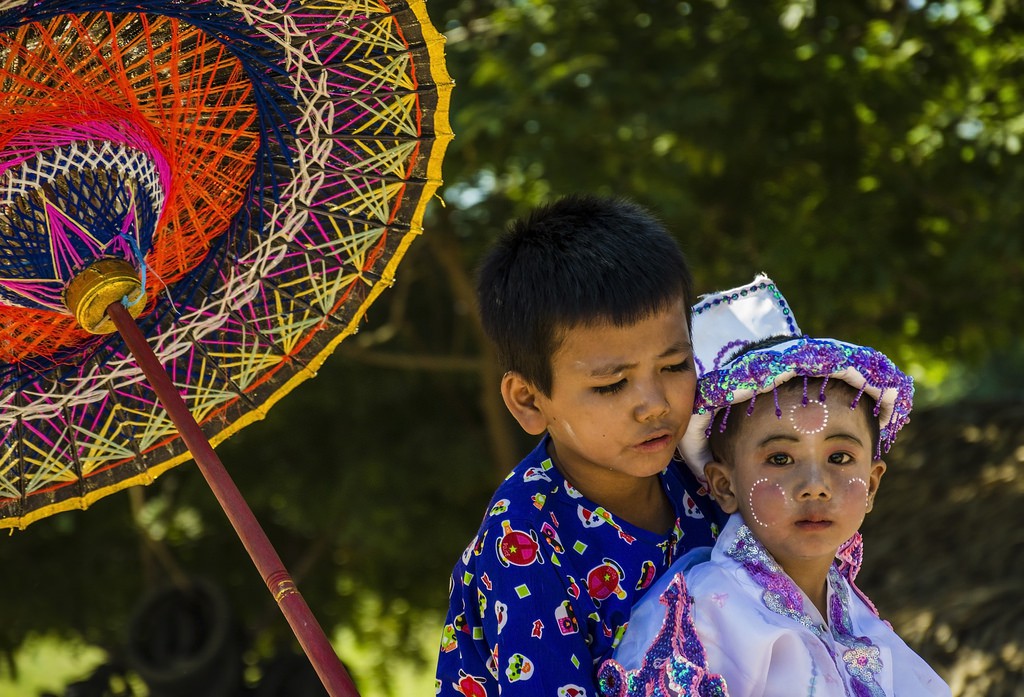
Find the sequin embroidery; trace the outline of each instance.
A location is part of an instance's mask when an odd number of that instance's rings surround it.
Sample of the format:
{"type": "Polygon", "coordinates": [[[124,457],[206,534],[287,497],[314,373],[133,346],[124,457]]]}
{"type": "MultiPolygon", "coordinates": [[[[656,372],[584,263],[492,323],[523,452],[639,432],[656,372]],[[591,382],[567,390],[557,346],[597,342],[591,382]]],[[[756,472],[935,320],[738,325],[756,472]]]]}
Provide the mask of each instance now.
{"type": "Polygon", "coordinates": [[[647,652],[639,669],[627,671],[614,658],[604,662],[598,672],[598,689],[601,697],[728,697],[728,692],[722,677],[709,671],[706,664],[706,654],[692,621],[692,598],[687,592],[684,577],[680,574],[675,576],[659,600],[668,608],[662,626],[647,652]]]}
{"type": "Polygon", "coordinates": [[[854,635],[849,612],[849,593],[835,565],[829,569],[828,582],[832,591],[829,610],[832,628],[817,625],[804,610],[803,595],[799,589],[757,539],[746,525],[742,525],[726,553],[743,566],[752,580],[764,589],[761,602],[772,612],[791,619],[806,627],[819,638],[838,667],[841,662],[850,678],[855,697],[884,697],[885,694],[875,678],[882,670],[880,651],[867,638],[854,635]],[[823,640],[828,632],[832,639],[844,648],[841,656],[836,656],[829,643],[823,640]]]}

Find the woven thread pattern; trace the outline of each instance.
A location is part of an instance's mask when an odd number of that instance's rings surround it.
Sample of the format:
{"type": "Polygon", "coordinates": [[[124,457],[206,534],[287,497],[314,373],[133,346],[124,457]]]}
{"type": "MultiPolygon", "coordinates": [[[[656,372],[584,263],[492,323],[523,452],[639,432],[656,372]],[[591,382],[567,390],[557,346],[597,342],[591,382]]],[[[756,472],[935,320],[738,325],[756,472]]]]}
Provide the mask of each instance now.
{"type": "MultiPolygon", "coordinates": [[[[146,253],[151,297],[162,283],[173,283],[198,264],[210,249],[210,240],[226,231],[245,197],[247,183],[252,177],[258,134],[251,86],[239,61],[229,53],[223,43],[178,20],[157,15],[95,13],[59,15],[44,21],[27,23],[0,36],[0,145],[4,146],[3,202],[14,208],[0,218],[6,246],[16,241],[37,253],[18,257],[24,269],[20,281],[48,281],[48,307],[0,306],[0,360],[15,362],[32,355],[50,356],[61,349],[89,342],[60,303],[60,292],[80,259],[95,257],[121,232],[118,218],[105,216],[134,206],[141,191],[131,191],[130,179],[115,176],[132,168],[132,160],[141,156],[164,168],[164,190],[153,196],[160,205],[151,221],[130,231],[146,253]],[[70,159],[98,146],[109,156],[102,159],[70,159]],[[45,211],[54,206],[70,220],[60,227],[47,224],[56,216],[45,211]],[[50,183],[28,188],[43,168],[50,183]],[[117,179],[103,191],[95,185],[97,177],[117,179]],[[28,158],[52,166],[27,168],[28,158]]],[[[8,301],[19,289],[6,284],[8,301]]]]}
{"type": "MultiPolygon", "coordinates": [[[[161,138],[172,183],[146,255],[150,304],[138,323],[213,444],[258,418],[295,385],[310,377],[343,337],[353,332],[370,302],[393,281],[395,267],[420,227],[425,204],[439,184],[440,161],[449,138],[447,107],[451,84],[442,62],[442,39],[429,25],[422,3],[298,2],[218,2],[219,21],[234,20],[233,34],[219,29],[216,38],[189,24],[179,3],[151,2],[154,16],[96,14],[93,21],[163,27],[166,37],[192,35],[187,46],[206,46],[206,57],[221,43],[223,66],[202,66],[214,84],[202,94],[231,100],[231,129],[206,107],[195,123],[171,132],[188,134],[186,153],[169,152],[179,138],[161,138]],[[180,177],[211,153],[236,169],[212,167],[200,193],[185,191],[180,177]],[[221,232],[199,240],[180,233],[187,221],[221,232]],[[208,145],[193,137],[234,134],[208,145]]],[[[21,526],[58,510],[83,506],[126,485],[145,483],[189,456],[119,339],[83,337],[71,329],[46,351],[29,341],[0,368],[0,526],[21,526]]],[[[60,7],[89,5],[112,11],[111,3],[61,2],[60,7]]],[[[143,78],[142,91],[164,81],[160,75],[143,78]]],[[[160,156],[150,156],[153,172],[161,173],[160,156]]],[[[0,1],[0,11],[21,4],[0,1]]],[[[72,22],[62,17],[49,20],[64,26],[72,22]]],[[[5,324],[24,326],[21,316],[5,324]]],[[[13,337],[0,332],[0,343],[13,337]]]]}

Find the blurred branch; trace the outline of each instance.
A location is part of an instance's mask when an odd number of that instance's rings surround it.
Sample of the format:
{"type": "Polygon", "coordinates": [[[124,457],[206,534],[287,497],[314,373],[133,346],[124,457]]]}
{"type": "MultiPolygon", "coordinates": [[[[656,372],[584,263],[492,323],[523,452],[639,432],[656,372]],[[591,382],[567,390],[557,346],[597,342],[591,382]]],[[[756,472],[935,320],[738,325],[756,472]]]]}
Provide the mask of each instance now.
{"type": "Polygon", "coordinates": [[[482,326],[479,316],[475,286],[463,261],[458,240],[452,232],[453,226],[451,222],[452,208],[446,207],[439,210],[440,222],[430,235],[424,235],[428,247],[443,269],[454,298],[472,311],[464,315],[471,326],[480,348],[478,367],[480,378],[480,403],[484,416],[489,438],[493,465],[499,476],[503,476],[518,460],[518,450],[510,425],[510,419],[499,390],[502,374],[494,349],[482,326]]]}
{"type": "Polygon", "coordinates": [[[338,352],[351,360],[370,365],[416,371],[421,370],[436,372],[480,372],[482,360],[478,358],[453,356],[418,354],[409,354],[393,352],[375,352],[360,347],[342,343],[338,352]]]}
{"type": "Polygon", "coordinates": [[[153,559],[166,573],[171,582],[176,588],[184,590],[191,588],[192,584],[188,576],[177,562],[164,540],[154,537],[143,520],[143,510],[145,502],[145,493],[141,487],[136,486],[128,489],[131,512],[135,527],[141,542],[145,558],[153,559]]]}

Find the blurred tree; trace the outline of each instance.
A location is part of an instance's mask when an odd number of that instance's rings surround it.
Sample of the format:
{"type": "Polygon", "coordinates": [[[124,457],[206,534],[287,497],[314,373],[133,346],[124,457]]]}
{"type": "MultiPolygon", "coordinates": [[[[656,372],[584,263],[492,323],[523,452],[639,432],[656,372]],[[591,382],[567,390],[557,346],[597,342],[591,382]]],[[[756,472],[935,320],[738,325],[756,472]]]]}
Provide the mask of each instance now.
{"type": "MultiPolygon", "coordinates": [[[[473,531],[494,486],[531,444],[506,413],[496,390],[500,374],[475,318],[472,271],[484,248],[510,218],[562,193],[589,191],[629,196],[654,209],[678,235],[694,266],[698,288],[708,290],[740,284],[763,269],[779,282],[806,331],[850,338],[886,350],[918,375],[923,393],[945,386],[947,400],[981,386],[994,393],[1024,387],[1018,345],[1024,296],[1022,217],[1024,100],[1018,78],[1024,65],[1024,14],[1018,0],[865,0],[819,4],[809,0],[428,0],[430,15],[448,38],[449,69],[456,81],[451,114],[456,137],[445,162],[443,203],[429,209],[425,234],[399,268],[399,283],[372,308],[363,332],[343,343],[318,376],[277,405],[265,420],[218,448],[322,623],[352,626],[370,597],[379,609],[372,624],[383,658],[402,652],[412,621],[445,605],[448,572],[473,531]],[[1013,383],[983,377],[993,364],[1013,383]]],[[[289,633],[196,471],[186,464],[141,493],[107,498],[87,515],[62,514],[0,543],[0,560],[18,600],[5,601],[0,641],[8,651],[34,632],[57,631],[115,649],[142,590],[174,576],[173,568],[219,580],[255,638],[289,633]]]]}
{"type": "Polygon", "coordinates": [[[1022,97],[1015,76],[1021,67],[1024,18],[1016,3],[875,1],[834,3],[818,8],[814,2],[521,2],[483,3],[464,0],[442,14],[449,35],[451,68],[459,83],[453,110],[458,138],[446,168],[454,231],[472,242],[466,253],[472,259],[508,216],[553,195],[575,190],[595,190],[634,196],[664,215],[690,254],[702,289],[735,285],[762,268],[777,278],[808,328],[852,335],[891,351],[907,344],[917,356],[979,365],[994,350],[1012,346],[1020,326],[1024,248],[1014,227],[1020,219],[1022,97]]]}

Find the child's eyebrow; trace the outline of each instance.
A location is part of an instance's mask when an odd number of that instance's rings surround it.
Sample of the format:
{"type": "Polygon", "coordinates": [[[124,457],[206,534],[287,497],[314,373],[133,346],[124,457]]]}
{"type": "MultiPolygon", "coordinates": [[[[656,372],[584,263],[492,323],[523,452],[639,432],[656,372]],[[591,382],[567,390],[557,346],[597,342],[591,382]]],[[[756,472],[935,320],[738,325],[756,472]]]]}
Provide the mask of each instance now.
{"type": "Polygon", "coordinates": [[[859,437],[852,433],[839,432],[827,436],[826,440],[831,440],[838,439],[851,441],[859,445],[863,445],[864,441],[859,437]]]}
{"type": "MultiPolygon", "coordinates": [[[[604,377],[613,375],[636,367],[639,363],[629,363],[609,364],[593,368],[590,373],[591,377],[604,377]]],[[[680,353],[691,354],[693,349],[690,341],[680,341],[670,346],[664,351],[656,357],[660,359],[680,353]]]]}
{"type": "MultiPolygon", "coordinates": [[[[785,433],[778,433],[774,434],[770,434],[758,443],[758,447],[762,447],[770,444],[775,441],[798,442],[799,440],[798,436],[792,435],[785,433]]],[[[825,441],[836,440],[849,440],[859,445],[863,446],[864,442],[861,438],[851,433],[837,432],[826,436],[825,441]]]]}
{"type": "Polygon", "coordinates": [[[762,447],[770,444],[776,441],[794,442],[798,442],[799,438],[795,436],[783,433],[771,434],[766,437],[757,443],[757,447],[762,447]]]}

